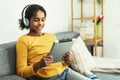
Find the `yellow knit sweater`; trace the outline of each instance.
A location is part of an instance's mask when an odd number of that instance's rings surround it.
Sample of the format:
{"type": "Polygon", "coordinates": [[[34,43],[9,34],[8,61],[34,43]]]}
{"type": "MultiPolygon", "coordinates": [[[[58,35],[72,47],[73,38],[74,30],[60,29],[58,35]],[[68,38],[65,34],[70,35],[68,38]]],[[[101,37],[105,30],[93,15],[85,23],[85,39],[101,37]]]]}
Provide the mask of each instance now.
{"type": "Polygon", "coordinates": [[[41,68],[35,73],[33,69],[33,64],[41,60],[43,56],[50,52],[50,50],[52,46],[53,43],[56,39],[55,35],[48,33],[44,33],[44,35],[42,36],[37,37],[31,36],[26,35],[26,34],[20,37],[17,42],[16,47],[16,58],[17,74],[19,75],[26,78],[27,77],[33,76],[34,75],[39,76],[45,78],[47,78],[55,76],[61,73],[62,71],[63,73],[63,71],[67,65],[62,62],[53,63],[52,65],[41,68]]]}

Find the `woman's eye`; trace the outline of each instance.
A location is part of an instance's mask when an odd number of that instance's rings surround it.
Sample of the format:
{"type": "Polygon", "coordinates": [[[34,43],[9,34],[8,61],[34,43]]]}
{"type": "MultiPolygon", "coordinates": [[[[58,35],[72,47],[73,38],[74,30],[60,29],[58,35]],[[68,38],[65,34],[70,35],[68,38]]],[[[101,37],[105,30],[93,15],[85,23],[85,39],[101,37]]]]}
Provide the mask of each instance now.
{"type": "Polygon", "coordinates": [[[39,22],[40,21],[44,22],[46,20],[44,19],[40,19],[42,20],[38,19],[34,19],[35,22],[39,22]]]}
{"type": "Polygon", "coordinates": [[[40,20],[36,19],[33,21],[37,22],[40,20]]]}

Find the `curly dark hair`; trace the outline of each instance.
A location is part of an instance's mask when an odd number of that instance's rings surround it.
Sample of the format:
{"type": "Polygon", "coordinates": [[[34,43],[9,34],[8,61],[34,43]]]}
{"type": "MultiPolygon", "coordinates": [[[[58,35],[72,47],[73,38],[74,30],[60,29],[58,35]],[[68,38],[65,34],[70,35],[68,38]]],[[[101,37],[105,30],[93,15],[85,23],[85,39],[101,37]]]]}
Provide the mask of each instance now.
{"type": "Polygon", "coordinates": [[[23,23],[23,15],[25,15],[24,17],[27,18],[30,21],[31,18],[37,10],[41,10],[44,13],[45,16],[45,18],[47,14],[46,14],[46,10],[41,6],[37,4],[31,4],[24,7],[23,11],[22,11],[22,19],[19,19],[19,24],[21,25],[19,26],[21,28],[22,31],[23,29],[29,29],[29,26],[25,26],[25,24],[23,23]],[[23,12],[26,14],[23,14],[23,12]],[[26,9],[26,10],[25,10],[26,9]],[[24,11],[25,11],[25,12],[24,11]]]}

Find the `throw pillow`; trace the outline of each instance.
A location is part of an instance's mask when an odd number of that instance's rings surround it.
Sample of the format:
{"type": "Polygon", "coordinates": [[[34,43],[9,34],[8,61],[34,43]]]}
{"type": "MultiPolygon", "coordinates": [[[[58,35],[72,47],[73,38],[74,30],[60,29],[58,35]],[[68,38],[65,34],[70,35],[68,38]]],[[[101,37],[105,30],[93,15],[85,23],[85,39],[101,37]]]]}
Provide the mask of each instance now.
{"type": "Polygon", "coordinates": [[[83,41],[80,36],[75,40],[75,41],[72,46],[71,50],[73,53],[74,60],[73,61],[71,64],[71,67],[78,72],[82,74],[83,74],[85,70],[89,70],[90,71],[94,68],[96,64],[92,56],[88,50],[84,42],[83,41]]]}

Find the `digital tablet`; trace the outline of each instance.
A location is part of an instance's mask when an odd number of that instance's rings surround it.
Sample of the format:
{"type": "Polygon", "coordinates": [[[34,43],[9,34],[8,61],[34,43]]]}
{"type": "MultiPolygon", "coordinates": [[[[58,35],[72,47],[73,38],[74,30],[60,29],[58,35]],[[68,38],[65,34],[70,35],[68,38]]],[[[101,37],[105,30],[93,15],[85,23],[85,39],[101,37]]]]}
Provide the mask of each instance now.
{"type": "Polygon", "coordinates": [[[64,41],[66,40],[60,41],[54,42],[54,43],[50,52],[50,53],[53,57],[54,62],[58,62],[62,61],[62,58],[65,53],[69,51],[70,51],[75,39],[71,39],[73,40],[64,41]]]}

